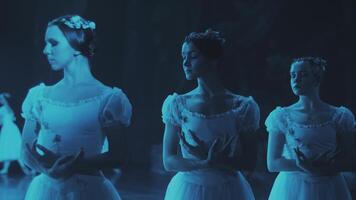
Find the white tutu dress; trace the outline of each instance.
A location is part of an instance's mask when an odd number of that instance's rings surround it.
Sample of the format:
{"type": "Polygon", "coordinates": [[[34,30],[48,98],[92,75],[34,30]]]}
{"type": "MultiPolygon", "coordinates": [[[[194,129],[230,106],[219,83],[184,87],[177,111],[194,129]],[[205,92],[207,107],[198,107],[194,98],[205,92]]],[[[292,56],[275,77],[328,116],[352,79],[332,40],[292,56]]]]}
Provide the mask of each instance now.
{"type": "Polygon", "coordinates": [[[0,162],[5,161],[18,160],[20,155],[21,145],[21,134],[18,127],[17,126],[14,122],[15,120],[13,113],[11,113],[3,106],[4,107],[0,107],[0,128],[1,126],[0,135],[0,162]]]}
{"type": "MultiPolygon", "coordinates": [[[[312,157],[318,154],[335,149],[337,132],[341,134],[350,133],[353,128],[354,116],[346,107],[338,107],[334,113],[331,119],[321,124],[312,124],[304,125],[291,120],[290,113],[286,108],[278,107],[272,111],[266,120],[265,124],[269,133],[282,133],[285,135],[286,143],[284,147],[282,156],[288,159],[295,159],[295,155],[292,150],[297,147],[308,157],[312,157]]],[[[312,176],[302,172],[280,172],[273,185],[269,198],[269,200],[328,200],[352,200],[344,178],[339,173],[331,176],[312,176]]]]}
{"type": "MultiPolygon", "coordinates": [[[[163,105],[162,110],[162,114],[163,122],[172,124],[181,127],[189,144],[196,145],[187,130],[193,131],[197,136],[209,145],[217,138],[223,137],[226,134],[231,136],[234,134],[238,135],[241,132],[247,133],[257,130],[259,123],[259,109],[256,103],[251,97],[247,98],[242,96],[235,95],[235,107],[228,111],[220,114],[206,116],[200,113],[192,112],[186,108],[184,100],[184,95],[179,95],[175,94],[168,96],[163,105]]],[[[179,172],[173,177],[168,186],[165,196],[165,200],[215,200],[219,199],[230,200],[240,199],[249,200],[253,200],[254,196],[251,187],[240,172],[231,173],[221,170],[207,169],[205,170],[196,170],[185,172],[179,172]]],[[[197,159],[196,157],[188,153],[180,143],[182,157],[192,159],[197,159]]]]}
{"type": "MultiPolygon", "coordinates": [[[[75,155],[82,147],[84,151],[84,156],[89,157],[100,154],[105,136],[101,129],[107,127],[120,123],[128,126],[130,123],[132,107],[127,97],[120,89],[116,88],[103,87],[103,91],[101,95],[79,101],[75,103],[67,103],[55,101],[45,97],[44,91],[47,86],[41,84],[30,90],[23,104],[23,117],[27,120],[35,120],[42,126],[38,135],[38,143],[52,151],[64,155],[75,155]]],[[[98,199],[103,200],[116,200],[120,199],[119,194],[109,180],[101,175],[96,176],[92,175],[81,175],[77,174],[65,180],[58,180],[41,174],[32,180],[27,192],[25,200],[94,200],[98,199]]]]}

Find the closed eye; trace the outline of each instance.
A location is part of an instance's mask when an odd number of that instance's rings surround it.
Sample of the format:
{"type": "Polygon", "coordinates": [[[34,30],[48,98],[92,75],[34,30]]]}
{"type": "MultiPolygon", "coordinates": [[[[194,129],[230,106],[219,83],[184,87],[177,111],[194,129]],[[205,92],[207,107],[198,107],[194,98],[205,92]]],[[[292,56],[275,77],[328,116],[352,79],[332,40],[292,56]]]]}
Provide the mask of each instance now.
{"type": "Polygon", "coordinates": [[[53,39],[49,39],[47,42],[50,44],[52,45],[50,46],[57,46],[59,42],[58,41],[53,39]]]}

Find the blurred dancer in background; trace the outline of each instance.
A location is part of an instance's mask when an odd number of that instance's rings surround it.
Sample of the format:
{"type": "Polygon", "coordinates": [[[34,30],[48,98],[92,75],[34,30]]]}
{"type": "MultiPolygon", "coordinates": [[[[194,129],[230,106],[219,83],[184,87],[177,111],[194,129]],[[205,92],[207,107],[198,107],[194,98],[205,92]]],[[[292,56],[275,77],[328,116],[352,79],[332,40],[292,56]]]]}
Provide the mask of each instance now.
{"type": "Polygon", "coordinates": [[[8,93],[0,93],[0,124],[1,128],[0,133],[0,162],[3,162],[3,167],[0,172],[0,174],[8,174],[10,166],[12,161],[17,161],[24,173],[28,174],[31,171],[25,167],[19,160],[20,156],[21,144],[21,135],[19,129],[15,123],[16,119],[14,113],[9,104],[7,100],[10,96],[8,93]]]}

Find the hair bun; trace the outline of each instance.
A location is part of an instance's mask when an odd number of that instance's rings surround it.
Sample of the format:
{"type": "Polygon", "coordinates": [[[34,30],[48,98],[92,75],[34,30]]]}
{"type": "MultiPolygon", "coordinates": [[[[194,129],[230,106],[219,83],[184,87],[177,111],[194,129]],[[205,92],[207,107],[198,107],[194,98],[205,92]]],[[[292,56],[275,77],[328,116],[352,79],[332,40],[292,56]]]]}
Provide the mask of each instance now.
{"type": "Polygon", "coordinates": [[[85,56],[89,58],[93,56],[95,52],[96,47],[95,42],[95,33],[96,25],[94,21],[87,20],[82,17],[78,15],[66,15],[57,18],[49,22],[47,26],[55,25],[61,30],[68,41],[73,48],[81,52],[85,56]]]}
{"type": "Polygon", "coordinates": [[[221,32],[212,30],[213,29],[207,29],[206,31],[202,32],[192,32],[186,36],[185,40],[183,41],[188,42],[192,42],[206,57],[214,59],[218,59],[222,56],[223,47],[225,43],[225,39],[222,34],[221,32]]]}

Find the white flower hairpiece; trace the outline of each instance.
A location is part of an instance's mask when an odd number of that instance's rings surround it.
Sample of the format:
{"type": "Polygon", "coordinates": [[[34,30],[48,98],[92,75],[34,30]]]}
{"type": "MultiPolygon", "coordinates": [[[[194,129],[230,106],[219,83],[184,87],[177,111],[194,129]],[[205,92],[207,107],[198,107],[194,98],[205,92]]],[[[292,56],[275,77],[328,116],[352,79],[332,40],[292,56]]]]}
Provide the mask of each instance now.
{"type": "Polygon", "coordinates": [[[318,58],[314,58],[313,61],[315,64],[319,65],[322,71],[326,71],[326,67],[325,67],[327,64],[326,60],[322,59],[324,58],[316,57],[318,58]]]}
{"type": "Polygon", "coordinates": [[[326,72],[327,61],[324,59],[320,57],[303,57],[295,59],[294,59],[293,63],[302,62],[308,62],[314,66],[315,66],[320,70],[324,72],[325,70],[326,72]]]}
{"type": "Polygon", "coordinates": [[[96,24],[93,22],[88,20],[84,20],[84,19],[77,15],[75,15],[68,19],[66,19],[64,18],[60,20],[67,26],[74,29],[88,29],[95,30],[96,28],[96,24]]]}

